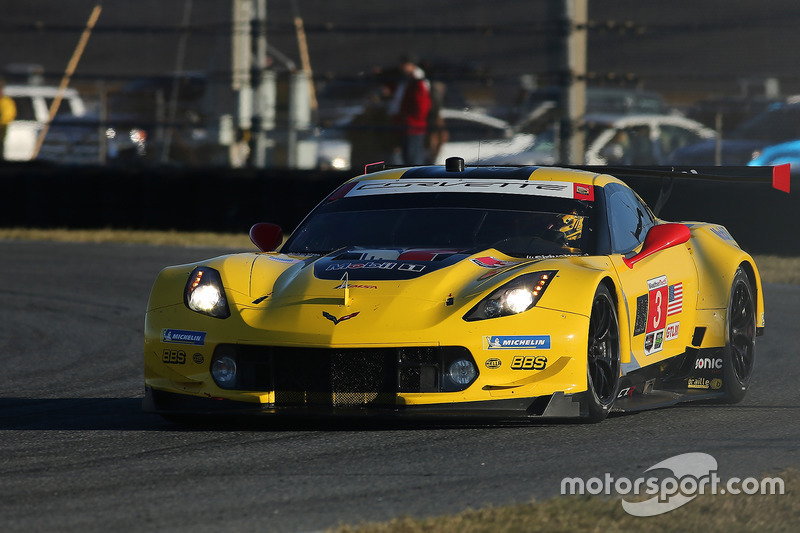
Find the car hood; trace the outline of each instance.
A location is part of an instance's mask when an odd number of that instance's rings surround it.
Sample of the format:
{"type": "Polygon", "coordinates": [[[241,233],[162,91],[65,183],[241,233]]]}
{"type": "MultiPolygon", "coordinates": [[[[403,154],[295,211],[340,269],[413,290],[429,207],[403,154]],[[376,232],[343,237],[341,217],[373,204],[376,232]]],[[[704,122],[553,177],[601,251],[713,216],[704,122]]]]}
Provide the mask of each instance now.
{"type": "Polygon", "coordinates": [[[401,293],[418,298],[446,299],[453,290],[473,292],[480,289],[488,279],[542,260],[512,258],[492,249],[471,253],[456,250],[408,248],[377,249],[353,247],[322,256],[306,257],[272,253],[259,255],[253,265],[249,292],[251,296],[270,298],[274,300],[304,298],[310,295],[342,297],[345,285],[353,291],[365,290],[378,291],[384,296],[401,293]],[[441,297],[432,295],[438,285],[446,285],[448,293],[441,297]]]}
{"type": "MultiPolygon", "coordinates": [[[[583,314],[591,296],[581,297],[574,287],[594,287],[598,277],[608,268],[607,260],[599,256],[571,256],[524,258],[508,256],[493,248],[477,251],[430,249],[370,249],[353,247],[322,256],[296,255],[280,253],[236,253],[197,263],[168,267],[161,272],[151,293],[147,313],[172,315],[187,307],[182,298],[190,272],[197,266],[212,267],[220,273],[232,316],[219,323],[224,329],[211,328],[219,320],[192,313],[197,326],[175,320],[176,328],[224,331],[224,338],[242,342],[329,346],[335,345],[458,344],[465,323],[463,317],[483,298],[505,283],[527,273],[543,271],[555,272],[555,277],[536,305],[538,311],[583,314]]],[[[480,334],[486,329],[485,321],[475,321],[465,327],[480,334]]]]}
{"type": "Polygon", "coordinates": [[[275,332],[286,343],[328,343],[336,339],[341,342],[398,342],[403,341],[440,342],[436,332],[441,325],[451,320],[461,322],[461,317],[486,294],[500,284],[526,271],[552,268],[548,260],[511,258],[493,249],[471,254],[450,250],[371,250],[352,248],[320,257],[304,257],[281,254],[259,254],[252,264],[249,295],[238,294],[234,304],[243,321],[250,327],[275,332]],[[358,336],[351,338],[345,333],[358,326],[358,336]],[[338,326],[339,322],[347,320],[348,326],[338,326]]]}

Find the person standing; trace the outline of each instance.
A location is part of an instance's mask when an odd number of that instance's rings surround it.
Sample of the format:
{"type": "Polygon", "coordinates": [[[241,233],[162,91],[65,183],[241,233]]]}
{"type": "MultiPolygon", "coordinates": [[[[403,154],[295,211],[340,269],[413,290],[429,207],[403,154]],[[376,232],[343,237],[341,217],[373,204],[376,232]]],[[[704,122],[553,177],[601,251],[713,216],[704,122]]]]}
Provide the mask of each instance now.
{"type": "Polygon", "coordinates": [[[4,95],[3,91],[4,87],[4,82],[0,79],[0,161],[4,161],[5,139],[8,125],[16,119],[16,107],[12,98],[4,95]]]}
{"type": "Polygon", "coordinates": [[[428,117],[432,104],[430,89],[430,84],[425,77],[425,73],[411,56],[402,56],[400,62],[401,78],[389,107],[389,113],[400,135],[400,147],[396,151],[393,162],[397,164],[412,165],[423,165],[425,160],[425,138],[428,126],[428,117]]]}

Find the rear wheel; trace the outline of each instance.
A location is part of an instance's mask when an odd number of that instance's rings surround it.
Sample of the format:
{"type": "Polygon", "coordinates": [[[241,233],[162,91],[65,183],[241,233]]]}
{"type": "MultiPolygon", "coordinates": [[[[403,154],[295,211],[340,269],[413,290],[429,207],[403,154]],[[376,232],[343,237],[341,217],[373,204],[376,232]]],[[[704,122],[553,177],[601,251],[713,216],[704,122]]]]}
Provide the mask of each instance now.
{"type": "Polygon", "coordinates": [[[599,285],[593,300],[589,326],[587,371],[588,383],[587,398],[589,422],[599,422],[606,418],[613,404],[619,389],[620,371],[620,348],[619,327],[616,308],[611,294],[605,285],[599,285]]]}
{"type": "Polygon", "coordinates": [[[749,387],[755,361],[756,314],[752,288],[749,279],[740,267],[733,278],[727,313],[727,339],[723,364],[723,387],[724,393],[723,400],[727,403],[738,403],[743,399],[749,387]]]}

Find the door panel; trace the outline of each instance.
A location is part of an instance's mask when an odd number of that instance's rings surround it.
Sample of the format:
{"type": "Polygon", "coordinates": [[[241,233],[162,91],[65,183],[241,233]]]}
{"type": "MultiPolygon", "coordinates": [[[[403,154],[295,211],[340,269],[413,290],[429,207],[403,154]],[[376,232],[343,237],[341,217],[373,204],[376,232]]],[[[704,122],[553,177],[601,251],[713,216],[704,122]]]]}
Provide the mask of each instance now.
{"type": "Polygon", "coordinates": [[[693,259],[686,245],[679,245],[654,254],[629,268],[622,261],[623,255],[610,256],[618,275],[629,319],[633,368],[646,366],[682,353],[691,343],[696,317],[697,291],[697,273],[693,259]]]}

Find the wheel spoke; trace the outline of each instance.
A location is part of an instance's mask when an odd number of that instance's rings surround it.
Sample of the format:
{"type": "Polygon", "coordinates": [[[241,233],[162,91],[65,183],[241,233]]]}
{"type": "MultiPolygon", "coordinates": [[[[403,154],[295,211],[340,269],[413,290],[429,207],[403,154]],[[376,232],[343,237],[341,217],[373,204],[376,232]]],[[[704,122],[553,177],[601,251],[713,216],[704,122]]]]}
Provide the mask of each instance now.
{"type": "Polygon", "coordinates": [[[613,371],[613,364],[609,359],[603,358],[605,359],[596,359],[594,363],[598,396],[603,398],[607,397],[611,392],[613,371]]]}
{"type": "Polygon", "coordinates": [[[609,378],[608,369],[601,368],[601,365],[595,364],[592,374],[593,374],[593,382],[595,390],[599,398],[606,399],[610,393],[611,385],[609,378]]]}
{"type": "Polygon", "coordinates": [[[604,305],[598,305],[596,308],[598,316],[596,320],[594,331],[594,339],[599,340],[605,340],[609,333],[609,329],[611,325],[611,319],[609,311],[604,305]]]}

